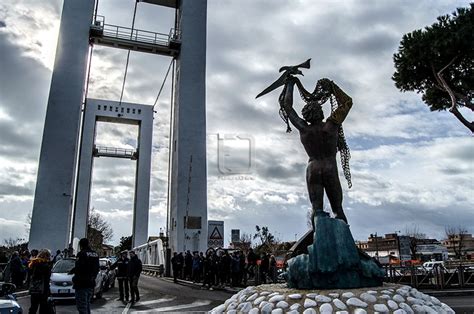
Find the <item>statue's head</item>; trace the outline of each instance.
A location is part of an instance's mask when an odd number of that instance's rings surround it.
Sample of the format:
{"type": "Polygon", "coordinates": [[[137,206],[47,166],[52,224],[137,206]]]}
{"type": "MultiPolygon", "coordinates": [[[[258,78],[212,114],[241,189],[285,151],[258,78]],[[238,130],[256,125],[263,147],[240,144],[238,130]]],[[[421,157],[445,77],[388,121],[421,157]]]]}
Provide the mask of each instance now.
{"type": "Polygon", "coordinates": [[[302,110],[302,115],[304,120],[312,124],[320,122],[324,119],[324,114],[322,108],[323,107],[316,102],[310,102],[304,106],[302,110]]]}

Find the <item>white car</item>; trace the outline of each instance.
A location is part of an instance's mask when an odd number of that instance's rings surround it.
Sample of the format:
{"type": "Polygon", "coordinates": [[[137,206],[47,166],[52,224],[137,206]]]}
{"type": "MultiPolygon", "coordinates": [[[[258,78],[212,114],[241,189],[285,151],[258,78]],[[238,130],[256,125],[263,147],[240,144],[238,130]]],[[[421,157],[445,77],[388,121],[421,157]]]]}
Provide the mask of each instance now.
{"type": "MultiPolygon", "coordinates": [[[[52,270],[50,282],[50,287],[51,297],[56,300],[75,299],[75,292],[73,287],[72,278],[74,276],[68,273],[74,268],[76,260],[71,258],[65,258],[67,259],[62,259],[56,262],[53,267],[52,270]]],[[[95,284],[94,291],[93,295],[97,298],[101,298],[103,291],[103,284],[104,280],[103,275],[100,271],[95,280],[95,284]]]]}

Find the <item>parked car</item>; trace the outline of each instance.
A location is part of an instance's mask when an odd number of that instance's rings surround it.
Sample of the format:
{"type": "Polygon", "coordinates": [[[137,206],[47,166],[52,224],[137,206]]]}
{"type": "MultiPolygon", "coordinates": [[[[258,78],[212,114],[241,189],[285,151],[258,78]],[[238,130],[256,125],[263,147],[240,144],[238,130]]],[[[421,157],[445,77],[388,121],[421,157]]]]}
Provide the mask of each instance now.
{"type": "Polygon", "coordinates": [[[446,271],[446,268],[443,261],[430,261],[422,264],[422,266],[417,267],[417,271],[423,274],[432,273],[434,270],[436,266],[438,269],[446,271]]]}
{"type": "Polygon", "coordinates": [[[8,283],[0,282],[0,313],[8,313],[19,314],[23,313],[21,306],[18,303],[14,294],[13,293],[15,289],[16,288],[14,284],[8,283]]]}
{"type": "Polygon", "coordinates": [[[112,270],[111,267],[111,263],[109,259],[105,258],[101,258],[99,261],[100,268],[100,272],[102,273],[104,279],[103,286],[105,291],[109,289],[109,288],[113,288],[115,285],[116,269],[112,270]]]}
{"type": "MultiPolygon", "coordinates": [[[[74,268],[76,259],[71,258],[65,258],[67,259],[62,259],[56,262],[53,267],[50,282],[50,290],[52,299],[56,300],[71,299],[75,299],[75,292],[73,286],[72,279],[73,275],[68,273],[74,268]]],[[[104,276],[103,272],[99,272],[95,280],[95,284],[94,291],[93,295],[98,299],[102,297],[103,290],[104,276]]]]}

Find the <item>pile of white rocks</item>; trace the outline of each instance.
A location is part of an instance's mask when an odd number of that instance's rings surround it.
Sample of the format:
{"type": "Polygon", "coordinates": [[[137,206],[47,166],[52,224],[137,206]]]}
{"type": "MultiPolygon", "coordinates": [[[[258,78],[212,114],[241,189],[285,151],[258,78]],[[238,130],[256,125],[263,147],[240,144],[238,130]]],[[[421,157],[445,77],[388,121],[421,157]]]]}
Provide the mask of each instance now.
{"type": "Polygon", "coordinates": [[[263,313],[281,314],[286,313],[301,313],[305,314],[328,313],[346,314],[351,313],[359,314],[368,313],[392,313],[396,314],[409,313],[455,313],[451,308],[436,298],[423,293],[414,288],[405,285],[385,284],[381,287],[340,290],[299,290],[286,288],[286,284],[273,284],[248,287],[234,295],[223,304],[211,310],[211,314],[226,313],[230,314],[239,313],[248,313],[252,314],[263,313]]]}

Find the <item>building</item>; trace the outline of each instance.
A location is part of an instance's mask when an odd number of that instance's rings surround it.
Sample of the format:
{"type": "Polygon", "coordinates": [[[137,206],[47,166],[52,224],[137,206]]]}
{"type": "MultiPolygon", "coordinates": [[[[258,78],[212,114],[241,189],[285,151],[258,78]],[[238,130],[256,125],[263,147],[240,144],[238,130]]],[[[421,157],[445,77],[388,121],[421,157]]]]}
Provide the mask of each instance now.
{"type": "Polygon", "coordinates": [[[438,242],[439,243],[425,244],[418,244],[417,247],[417,254],[421,260],[422,262],[429,261],[446,261],[448,258],[448,249],[443,245],[438,242]]]}
{"type": "Polygon", "coordinates": [[[100,257],[107,257],[114,256],[114,246],[106,244],[102,244],[102,248],[100,252],[98,252],[100,257]]]}
{"type": "Polygon", "coordinates": [[[466,234],[455,234],[442,241],[442,244],[446,247],[448,251],[449,257],[455,258],[459,258],[461,255],[467,259],[474,259],[474,239],[472,234],[464,233],[466,234]]]}
{"type": "MultiPolygon", "coordinates": [[[[356,242],[357,247],[365,252],[370,256],[378,259],[382,263],[399,263],[400,259],[406,261],[411,259],[411,252],[410,248],[413,238],[408,236],[400,236],[396,233],[391,233],[381,236],[371,234],[367,241],[360,241],[356,242]]],[[[447,250],[437,239],[416,239],[416,248],[417,256],[421,261],[438,260],[447,260],[447,250]]]]}
{"type": "Polygon", "coordinates": [[[367,241],[360,241],[356,242],[356,246],[360,249],[364,251],[370,256],[375,257],[379,257],[394,256],[398,258],[400,254],[398,235],[395,233],[390,233],[383,236],[374,235],[370,235],[367,241]]]}

